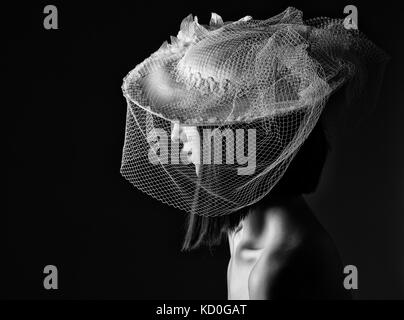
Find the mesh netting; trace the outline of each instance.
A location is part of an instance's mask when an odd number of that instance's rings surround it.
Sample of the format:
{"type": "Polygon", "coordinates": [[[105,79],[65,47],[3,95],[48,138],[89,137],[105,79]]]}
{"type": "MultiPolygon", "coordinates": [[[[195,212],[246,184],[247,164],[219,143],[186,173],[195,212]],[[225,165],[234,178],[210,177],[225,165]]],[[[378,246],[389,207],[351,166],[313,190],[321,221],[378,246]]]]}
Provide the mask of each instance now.
{"type": "Polygon", "coordinates": [[[257,20],[247,17],[235,22],[223,22],[220,16],[213,13],[209,27],[199,24],[196,17],[189,16],[183,20],[177,37],[171,37],[171,44],[164,43],[161,48],[128,74],[122,88],[127,101],[127,120],[121,172],[123,176],[139,189],[159,200],[187,212],[207,216],[228,214],[256,202],[268,194],[282,176],[296,153],[317,122],[327,99],[332,93],[359,71],[364,62],[381,60],[381,52],[358,31],[345,29],[342,19],[319,18],[303,21],[302,12],[292,7],[268,20],[257,20]]]}

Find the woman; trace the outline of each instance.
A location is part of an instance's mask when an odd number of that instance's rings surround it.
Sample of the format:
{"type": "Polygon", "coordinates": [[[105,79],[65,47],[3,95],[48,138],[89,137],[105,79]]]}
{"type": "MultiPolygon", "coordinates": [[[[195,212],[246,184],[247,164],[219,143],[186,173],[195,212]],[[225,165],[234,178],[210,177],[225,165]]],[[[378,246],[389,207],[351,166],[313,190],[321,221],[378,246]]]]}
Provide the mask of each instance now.
{"type": "MultiPolygon", "coordinates": [[[[292,162],[282,178],[268,196],[257,203],[230,215],[212,218],[190,215],[187,232],[183,246],[183,250],[191,250],[203,245],[218,245],[225,235],[228,239],[231,256],[228,267],[228,299],[294,299],[298,298],[313,299],[351,299],[350,293],[343,286],[343,266],[336,248],[330,237],[317,220],[304,199],[303,194],[311,193],[316,190],[328,150],[328,146],[322,126],[318,123],[292,162]]],[[[200,145],[195,137],[195,127],[178,127],[174,128],[171,138],[180,141],[184,144],[183,151],[187,153],[191,162],[195,162],[195,154],[200,155],[200,145]]]]}
{"type": "Polygon", "coordinates": [[[349,97],[365,87],[371,66],[384,61],[384,54],[358,31],[345,29],[343,20],[321,18],[304,21],[301,11],[289,8],[280,14],[267,20],[254,20],[248,16],[234,22],[224,22],[218,14],[213,14],[209,26],[200,25],[196,17],[189,16],[183,20],[179,33],[138,66],[126,77],[122,88],[128,104],[126,133],[121,172],[136,187],[163,202],[189,213],[189,224],[183,247],[186,251],[201,245],[218,243],[224,235],[228,237],[231,255],[228,268],[228,299],[325,298],[349,299],[349,294],[343,287],[343,267],[334,245],[307,205],[302,194],[315,192],[327,152],[327,143],[319,118],[329,97],[345,85],[349,97]]]}

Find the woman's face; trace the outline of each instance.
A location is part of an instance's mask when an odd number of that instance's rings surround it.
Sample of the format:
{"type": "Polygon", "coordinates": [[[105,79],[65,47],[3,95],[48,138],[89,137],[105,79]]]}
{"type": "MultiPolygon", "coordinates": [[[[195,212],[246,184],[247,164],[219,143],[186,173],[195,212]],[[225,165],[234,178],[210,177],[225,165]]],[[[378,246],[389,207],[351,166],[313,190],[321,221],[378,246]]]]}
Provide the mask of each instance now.
{"type": "Polygon", "coordinates": [[[181,150],[181,156],[185,158],[188,162],[194,164],[195,168],[196,175],[198,176],[200,171],[201,147],[201,141],[199,133],[196,126],[185,126],[175,123],[172,129],[171,136],[171,140],[174,142],[179,142],[183,144],[183,148],[181,150]]]}

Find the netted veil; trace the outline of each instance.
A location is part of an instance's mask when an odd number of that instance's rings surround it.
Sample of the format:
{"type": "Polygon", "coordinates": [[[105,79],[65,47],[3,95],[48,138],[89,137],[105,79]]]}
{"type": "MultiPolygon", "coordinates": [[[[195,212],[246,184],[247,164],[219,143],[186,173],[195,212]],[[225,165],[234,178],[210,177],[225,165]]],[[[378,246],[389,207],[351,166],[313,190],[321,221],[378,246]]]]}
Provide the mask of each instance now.
{"type": "Polygon", "coordinates": [[[302,12],[293,8],[289,8],[280,14],[267,20],[256,20],[248,16],[234,22],[224,22],[219,15],[213,14],[209,25],[203,25],[190,15],[183,20],[177,37],[171,37],[171,44],[166,43],[125,77],[122,89],[127,102],[126,130],[121,169],[122,175],[140,190],[165,203],[187,212],[204,216],[215,216],[229,214],[254,203],[266,196],[281,178],[293,158],[316,124],[330,95],[365,68],[382,62],[385,57],[383,52],[357,30],[345,28],[343,19],[318,18],[304,21],[302,12]],[[181,142],[171,139],[173,130],[180,126],[197,136],[199,164],[188,163],[181,150],[181,142]]]}

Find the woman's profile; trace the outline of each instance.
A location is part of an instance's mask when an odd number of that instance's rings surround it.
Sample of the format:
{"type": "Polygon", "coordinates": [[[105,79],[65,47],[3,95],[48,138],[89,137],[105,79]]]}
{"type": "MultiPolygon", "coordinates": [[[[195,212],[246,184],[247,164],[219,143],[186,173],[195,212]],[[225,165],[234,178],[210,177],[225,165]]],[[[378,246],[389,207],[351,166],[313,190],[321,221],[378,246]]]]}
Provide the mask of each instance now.
{"type": "Polygon", "coordinates": [[[319,18],[304,20],[302,12],[293,8],[289,8],[280,14],[267,20],[255,20],[248,16],[234,22],[224,22],[219,15],[213,14],[209,25],[200,25],[196,17],[189,16],[183,20],[179,33],[128,74],[122,88],[128,105],[126,134],[121,171],[122,175],[138,188],[151,196],[188,214],[188,225],[182,250],[190,250],[203,245],[214,245],[224,240],[228,241],[231,257],[227,268],[228,299],[349,299],[350,295],[343,285],[343,266],[338,251],[329,234],[325,231],[302,196],[314,192],[318,185],[329,147],[324,126],[321,119],[324,109],[337,92],[362,93],[371,65],[379,65],[385,58],[383,52],[356,30],[346,30],[342,19],[319,18]]]}
{"type": "MultiPolygon", "coordinates": [[[[231,256],[228,266],[228,299],[236,299],[316,298],[327,299],[350,299],[350,294],[343,286],[343,266],[336,248],[331,238],[318,221],[302,195],[315,192],[329,148],[324,130],[319,122],[305,142],[281,179],[268,195],[258,202],[229,215],[211,218],[193,214],[189,215],[187,231],[183,246],[183,250],[191,250],[203,245],[216,245],[227,238],[231,256]]],[[[194,126],[173,130],[172,139],[185,140],[183,149],[194,154],[200,154],[199,144],[188,142],[187,135],[192,135],[194,126]]],[[[203,175],[204,164],[199,169],[203,175]]]]}

